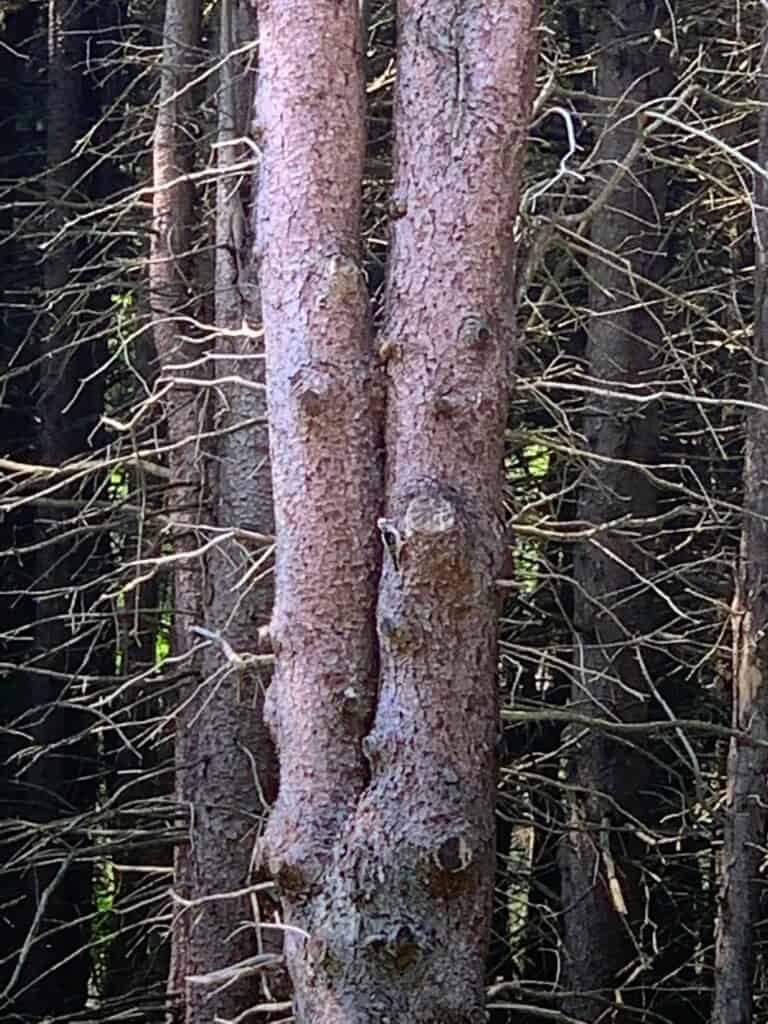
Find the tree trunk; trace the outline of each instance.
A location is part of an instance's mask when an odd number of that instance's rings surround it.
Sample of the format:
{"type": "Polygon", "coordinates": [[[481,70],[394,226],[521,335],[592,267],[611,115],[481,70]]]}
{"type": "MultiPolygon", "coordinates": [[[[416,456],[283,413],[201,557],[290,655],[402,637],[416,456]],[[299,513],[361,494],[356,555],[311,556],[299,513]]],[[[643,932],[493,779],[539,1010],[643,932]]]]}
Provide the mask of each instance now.
{"type": "MultiPolygon", "coordinates": [[[[203,458],[204,441],[199,440],[207,425],[206,390],[193,381],[207,376],[206,346],[195,339],[191,319],[197,311],[192,291],[192,185],[188,176],[193,164],[191,82],[198,67],[199,0],[166,0],[160,86],[153,144],[153,217],[150,259],[150,287],[154,337],[162,383],[167,376],[173,381],[165,393],[164,409],[169,455],[170,482],[168,504],[177,558],[174,567],[174,607],[172,650],[176,657],[183,658],[188,677],[181,689],[175,736],[176,796],[183,823],[190,831],[189,840],[176,847],[174,871],[175,892],[181,901],[193,900],[200,889],[194,866],[194,838],[198,751],[197,736],[201,705],[205,697],[197,639],[191,628],[202,623],[202,603],[208,582],[201,559],[192,553],[202,542],[201,525],[210,519],[203,458]]],[[[174,905],[169,982],[170,995],[184,999],[187,977],[195,972],[193,926],[196,914],[183,901],[174,905]]]]}
{"type": "Polygon", "coordinates": [[[314,961],[327,962],[321,933],[309,921],[317,901],[306,902],[327,867],[333,846],[362,793],[368,775],[361,742],[370,725],[376,690],[375,612],[379,549],[376,521],[381,505],[380,459],[374,409],[375,367],[368,329],[365,286],[360,269],[360,197],[364,150],[364,92],[358,0],[330,5],[301,0],[290,9],[278,3],[260,4],[258,135],[264,144],[259,201],[258,249],[267,358],[269,419],[277,542],[275,606],[270,636],[276,657],[275,676],[268,695],[268,715],[279,754],[280,787],[263,846],[263,860],[282,889],[287,924],[316,933],[310,949],[295,931],[286,935],[286,950],[295,987],[299,1022],[334,1020],[319,1000],[314,961]]]}
{"type": "MultiPolygon", "coordinates": [[[[716,1024],[750,1024],[753,1018],[753,977],[755,961],[755,930],[760,914],[762,883],[759,871],[764,858],[768,793],[768,703],[768,640],[765,635],[768,618],[768,592],[764,577],[768,572],[768,359],[768,187],[763,176],[755,175],[754,219],[756,271],[751,400],[764,406],[748,413],[744,476],[744,517],[738,575],[732,611],[733,633],[733,727],[745,736],[732,739],[729,749],[724,833],[715,954],[715,989],[712,1021],[716,1024]]],[[[759,158],[760,167],[768,168],[768,20],[763,13],[760,71],[759,158]]]]}
{"type": "Polygon", "coordinates": [[[240,963],[260,951],[261,934],[253,927],[254,901],[244,891],[249,886],[253,847],[261,818],[276,789],[273,752],[262,716],[267,667],[254,651],[260,626],[267,626],[271,604],[268,551],[272,522],[262,353],[257,330],[258,296],[250,285],[249,261],[253,233],[249,211],[255,191],[251,148],[241,141],[248,133],[254,86],[249,54],[230,55],[250,36],[249,11],[241,0],[223,0],[219,38],[223,62],[218,85],[218,168],[214,297],[217,338],[213,352],[198,343],[177,344],[178,318],[188,301],[189,272],[175,254],[188,253],[192,245],[190,191],[182,175],[190,169],[191,153],[180,137],[191,111],[190,85],[199,14],[197,5],[181,7],[171,0],[166,12],[163,76],[155,142],[155,227],[153,263],[157,348],[167,375],[176,378],[167,415],[181,552],[212,541],[209,551],[177,566],[175,648],[180,655],[204,647],[192,660],[192,677],[177,715],[176,748],[177,800],[189,813],[190,840],[177,849],[174,883],[180,908],[174,923],[170,985],[182,997],[185,1024],[208,1024],[212,1017],[233,1018],[257,998],[253,972],[224,985],[208,975],[240,963]],[[215,389],[185,382],[185,377],[210,378],[215,389]],[[203,430],[216,431],[215,439],[195,440],[203,430]]]}
{"type": "MultiPolygon", "coordinates": [[[[630,932],[634,884],[624,870],[632,861],[630,850],[619,851],[614,830],[625,822],[625,812],[639,811],[636,801],[645,764],[642,754],[598,731],[585,733],[570,758],[569,824],[559,852],[565,948],[565,1013],[592,1022],[606,1012],[622,982],[622,972],[636,955],[630,932]]],[[[661,218],[665,201],[664,186],[641,155],[593,217],[590,236],[587,373],[597,387],[615,391],[650,381],[660,341],[658,318],[648,311],[646,281],[658,273],[661,218]]],[[[577,549],[574,568],[574,624],[575,664],[571,698],[573,711],[597,717],[636,720],[646,716],[648,686],[641,659],[648,654],[637,639],[652,632],[655,610],[647,580],[653,565],[637,541],[637,525],[604,529],[577,549]]],[[[661,49],[652,45],[658,20],[657,5],[610,0],[599,8],[598,115],[611,103],[611,114],[597,147],[597,197],[627,160],[641,128],[632,113],[639,105],[666,92],[661,49]]],[[[618,519],[652,517],[656,506],[655,487],[638,467],[654,464],[657,430],[652,412],[608,395],[590,397],[583,425],[588,451],[596,458],[585,466],[579,504],[579,520],[595,527],[618,519]]]]}
{"type": "MultiPolygon", "coordinates": [[[[253,926],[258,904],[247,894],[254,843],[277,785],[274,753],[263,719],[263,699],[269,675],[267,665],[256,657],[258,629],[268,626],[272,603],[269,546],[273,528],[262,346],[258,328],[259,302],[250,284],[249,264],[253,233],[250,209],[255,191],[252,150],[240,140],[249,135],[255,80],[250,64],[254,53],[231,55],[252,36],[249,9],[243,0],[223,0],[219,35],[222,64],[217,93],[218,118],[215,301],[216,339],[212,372],[217,384],[210,397],[210,421],[218,434],[209,446],[211,458],[206,483],[210,495],[216,545],[204,557],[206,585],[201,606],[209,643],[200,660],[205,689],[179,713],[179,730],[185,732],[186,763],[180,760],[180,798],[192,808],[192,844],[181,849],[177,863],[177,883],[188,900],[208,900],[193,909],[185,939],[185,974],[199,976],[237,964],[264,950],[262,933],[253,926]]],[[[253,971],[223,988],[221,981],[186,983],[185,1024],[208,1024],[213,1018],[232,1019],[258,1000],[253,971]]]]}
{"type": "Polygon", "coordinates": [[[502,439],[514,360],[513,225],[534,65],[534,3],[405,1],[399,4],[394,222],[386,321],[378,351],[387,379],[385,514],[377,522],[386,549],[376,612],[378,546],[375,529],[381,501],[374,375],[359,268],[359,201],[363,154],[363,97],[357,0],[319,6],[304,0],[289,11],[273,1],[260,5],[260,123],[264,147],[259,230],[278,550],[273,638],[277,668],[269,698],[280,759],[280,791],[263,846],[264,856],[281,888],[289,931],[286,942],[298,1024],[402,1020],[424,1024],[460,1024],[484,1018],[484,964],[490,926],[493,880],[496,711],[496,580],[501,560],[502,439]]]}

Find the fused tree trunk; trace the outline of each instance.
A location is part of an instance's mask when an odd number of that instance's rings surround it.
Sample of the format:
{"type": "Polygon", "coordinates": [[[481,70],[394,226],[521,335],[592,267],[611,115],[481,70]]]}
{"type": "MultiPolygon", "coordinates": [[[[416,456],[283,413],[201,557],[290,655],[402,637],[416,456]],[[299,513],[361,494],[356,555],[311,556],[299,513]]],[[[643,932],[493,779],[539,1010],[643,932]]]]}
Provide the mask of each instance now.
{"type": "MultiPolygon", "coordinates": [[[[601,135],[596,154],[596,199],[607,187],[612,189],[591,222],[586,370],[595,386],[615,393],[650,380],[660,342],[659,321],[646,307],[648,295],[644,282],[658,274],[661,221],[665,199],[663,183],[650,171],[646,157],[633,152],[641,128],[633,113],[639,105],[661,94],[668,78],[660,68],[664,54],[653,44],[658,5],[609,0],[600,10],[598,73],[599,114],[611,110],[607,124],[598,116],[596,126],[601,135]],[[616,185],[616,177],[623,165],[625,173],[616,185]]],[[[626,520],[653,516],[656,506],[655,487],[639,467],[654,464],[657,429],[652,411],[623,402],[620,397],[591,395],[582,426],[590,459],[584,470],[579,501],[579,520],[592,527],[624,519],[622,526],[605,528],[577,548],[574,566],[574,677],[570,705],[577,713],[634,721],[647,715],[647,685],[641,637],[651,631],[654,611],[648,575],[653,568],[637,542],[637,527],[626,520]]],[[[586,731],[570,752],[568,827],[559,851],[564,926],[566,1013],[589,1022],[601,1019],[622,983],[622,972],[637,954],[630,935],[633,879],[622,873],[631,856],[617,846],[615,830],[636,807],[643,761],[631,748],[598,731],[586,731]]]]}
{"type": "Polygon", "coordinates": [[[484,1019],[484,962],[489,937],[493,886],[496,707],[496,580],[502,555],[502,441],[515,353],[512,298],[513,238],[521,155],[533,82],[535,7],[534,3],[404,0],[399,5],[393,227],[386,318],[377,350],[386,388],[385,477],[381,485],[375,373],[359,261],[359,202],[364,143],[358,0],[320,5],[303,0],[288,11],[274,1],[260,4],[259,124],[264,153],[259,211],[259,239],[277,538],[276,603],[271,632],[277,667],[268,699],[280,760],[280,793],[263,843],[263,857],[281,888],[288,930],[286,945],[298,1024],[383,1020],[456,1024],[484,1019]],[[385,548],[379,587],[377,525],[385,548]]]}
{"type": "MultiPolygon", "coordinates": [[[[732,612],[733,644],[733,728],[744,735],[731,740],[728,761],[724,832],[715,952],[715,984],[712,1024],[751,1024],[753,1017],[753,979],[755,963],[755,930],[759,918],[764,881],[759,873],[764,857],[768,804],[768,687],[768,640],[765,633],[768,620],[768,491],[765,484],[768,477],[768,186],[763,176],[755,175],[754,218],[755,240],[755,316],[752,349],[751,400],[763,408],[751,408],[748,414],[744,476],[744,516],[738,574],[732,612]]],[[[764,13],[760,68],[759,164],[768,169],[768,22],[764,13]]]]}

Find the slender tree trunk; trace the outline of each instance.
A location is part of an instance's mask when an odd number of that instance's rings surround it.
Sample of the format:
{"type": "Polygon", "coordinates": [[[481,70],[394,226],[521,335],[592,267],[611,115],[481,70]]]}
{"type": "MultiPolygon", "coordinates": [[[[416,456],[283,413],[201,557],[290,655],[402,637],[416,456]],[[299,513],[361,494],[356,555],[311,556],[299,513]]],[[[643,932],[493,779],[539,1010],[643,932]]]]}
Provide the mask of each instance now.
{"type": "Polygon", "coordinates": [[[204,542],[216,542],[203,556],[177,564],[175,648],[179,654],[203,647],[191,664],[192,675],[177,716],[176,747],[177,800],[189,814],[190,839],[176,851],[175,888],[180,908],[174,922],[170,987],[182,997],[185,1024],[207,1024],[213,1018],[232,1019],[258,1000],[253,971],[225,985],[210,977],[212,972],[237,965],[260,951],[262,936],[253,919],[258,906],[248,894],[253,849],[261,820],[276,789],[274,754],[263,720],[263,698],[268,680],[266,659],[255,656],[259,629],[268,623],[271,604],[269,540],[273,527],[258,296],[251,284],[252,206],[255,189],[252,147],[242,141],[249,133],[254,90],[253,53],[232,54],[252,36],[251,11],[242,0],[225,0],[220,6],[220,51],[223,59],[216,98],[218,110],[217,149],[218,168],[214,294],[217,338],[213,351],[198,343],[178,344],[179,317],[188,303],[189,261],[182,259],[192,245],[190,189],[183,176],[190,169],[191,153],[181,138],[192,107],[188,85],[193,73],[199,7],[169,0],[165,21],[163,75],[155,141],[155,229],[152,267],[158,353],[167,375],[176,377],[168,412],[169,441],[183,446],[173,450],[174,500],[181,552],[204,542]],[[210,377],[216,388],[201,388],[184,377],[210,377]],[[217,436],[201,443],[195,439],[204,428],[217,436]]]}
{"type": "MultiPolygon", "coordinates": [[[[242,894],[249,884],[253,850],[261,822],[276,791],[274,752],[262,717],[269,666],[255,658],[259,629],[268,625],[272,604],[270,538],[273,528],[262,348],[258,327],[259,299],[250,282],[249,263],[253,237],[251,208],[255,187],[252,149],[241,141],[249,134],[255,84],[254,51],[232,55],[252,37],[251,11],[243,0],[223,0],[220,10],[220,53],[223,60],[216,97],[218,110],[215,312],[217,333],[212,372],[217,382],[211,398],[210,421],[218,435],[210,444],[210,467],[206,480],[218,544],[204,557],[206,583],[201,610],[209,644],[200,660],[205,689],[179,715],[179,729],[187,731],[186,749],[195,754],[180,767],[180,796],[193,808],[191,845],[181,850],[177,869],[187,898],[208,901],[195,908],[185,939],[186,975],[200,976],[232,966],[264,950],[262,933],[253,925],[259,909],[252,896],[242,894]]],[[[186,984],[185,1024],[206,1024],[214,1018],[233,1019],[259,999],[253,971],[223,988],[221,982],[186,984]]]]}
{"type": "MultiPolygon", "coordinates": [[[[624,869],[633,860],[629,850],[620,851],[613,831],[636,805],[644,759],[630,748],[597,731],[585,734],[571,756],[568,829],[559,850],[565,949],[565,1013],[586,1021],[596,1021],[613,1001],[625,968],[636,954],[630,935],[634,880],[624,869]]],[[[587,372],[599,387],[616,390],[650,380],[660,341],[658,321],[643,304],[644,281],[657,273],[665,189],[640,156],[591,221],[587,372]]],[[[577,550],[574,567],[574,622],[575,664],[571,707],[581,714],[629,720],[645,717],[647,685],[640,638],[652,630],[654,608],[647,578],[653,568],[628,527],[601,531],[577,550]]],[[[657,5],[610,0],[599,8],[598,116],[610,101],[614,106],[597,148],[598,195],[631,155],[640,128],[631,111],[659,94],[668,79],[658,68],[664,56],[652,40],[658,21],[657,5]]],[[[579,507],[579,520],[597,526],[623,517],[652,517],[656,506],[656,490],[643,472],[633,467],[654,464],[657,430],[652,413],[612,397],[593,397],[584,419],[583,433],[594,460],[585,467],[579,507]]]]}
{"type": "Polygon", "coordinates": [[[196,969],[193,932],[195,911],[187,905],[201,890],[194,859],[195,809],[200,754],[196,735],[205,696],[197,639],[191,628],[202,623],[203,596],[209,584],[202,559],[191,553],[202,543],[201,523],[210,522],[203,456],[204,442],[197,439],[207,426],[206,390],[193,381],[207,376],[206,347],[195,339],[191,318],[197,311],[192,290],[193,192],[189,174],[193,163],[191,82],[198,67],[199,0],[166,0],[160,87],[153,145],[153,218],[150,260],[150,286],[155,343],[162,382],[167,375],[174,382],[165,395],[165,419],[169,449],[170,480],[168,507],[178,559],[174,567],[174,610],[172,650],[177,657],[184,658],[188,677],[181,689],[175,736],[176,798],[182,818],[190,833],[187,842],[177,845],[174,868],[175,896],[169,987],[171,995],[184,999],[188,978],[196,969]]]}
{"type": "Polygon", "coordinates": [[[273,638],[277,668],[270,698],[280,761],[280,791],[262,851],[281,888],[289,931],[286,941],[298,1024],[370,1021],[372,1017],[425,1024],[460,1024],[484,1018],[484,963],[490,927],[493,882],[496,710],[496,579],[501,559],[502,438],[514,358],[512,272],[519,164],[533,82],[535,4],[404,0],[399,4],[394,223],[386,322],[379,349],[387,387],[385,513],[378,525],[386,549],[377,610],[377,519],[381,503],[374,375],[359,268],[359,201],[363,154],[363,103],[358,0],[322,6],[304,0],[288,10],[273,2],[260,6],[260,120],[264,149],[259,228],[278,550],[273,638]]]}
{"type": "MultiPolygon", "coordinates": [[[[716,1024],[750,1024],[753,1018],[753,978],[755,962],[755,931],[760,913],[761,895],[764,885],[759,874],[764,855],[768,798],[768,747],[754,745],[768,743],[768,640],[765,635],[768,618],[768,492],[765,481],[768,477],[768,191],[764,178],[755,174],[754,218],[755,234],[755,312],[751,400],[762,405],[763,409],[750,409],[748,416],[744,477],[744,517],[738,575],[733,605],[733,727],[745,736],[730,742],[724,832],[715,954],[715,990],[712,1021],[716,1024]]],[[[768,169],[768,20],[764,14],[760,67],[759,163],[768,169]]]]}

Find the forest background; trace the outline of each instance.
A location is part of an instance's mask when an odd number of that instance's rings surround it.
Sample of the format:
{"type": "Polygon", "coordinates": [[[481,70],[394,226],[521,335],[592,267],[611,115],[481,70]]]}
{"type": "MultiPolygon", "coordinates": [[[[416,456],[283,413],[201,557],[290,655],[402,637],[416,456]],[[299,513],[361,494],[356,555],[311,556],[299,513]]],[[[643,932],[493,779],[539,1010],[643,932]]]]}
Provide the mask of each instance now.
{"type": "MultiPolygon", "coordinates": [[[[492,1022],[733,1022],[768,1019],[768,935],[763,887],[768,768],[765,624],[768,620],[768,318],[765,253],[768,116],[763,3],[546,0],[534,28],[509,43],[509,66],[537,72],[528,111],[522,75],[515,98],[529,138],[508,226],[518,258],[503,267],[517,325],[515,380],[501,399],[504,479],[497,520],[507,557],[494,575],[499,616],[493,761],[478,758],[478,786],[495,785],[495,847],[485,862],[458,831],[435,850],[440,899],[482,909],[443,920],[456,945],[424,931],[420,893],[397,893],[398,918],[358,942],[376,962],[371,974],[345,973],[343,942],[308,925],[305,862],[295,872],[268,811],[277,796],[278,754],[297,772],[282,713],[297,735],[326,734],[327,705],[263,710],[278,649],[270,636],[275,544],[310,543],[284,511],[304,484],[283,457],[275,531],[267,434],[286,429],[264,373],[263,302],[256,206],[268,136],[254,123],[253,100],[261,66],[277,60],[308,83],[329,53],[314,45],[307,2],[261,54],[256,10],[242,0],[0,2],[0,294],[0,1021],[240,1021],[479,1021],[477,1005],[458,1005],[413,1007],[434,945],[447,962],[481,956],[486,1011],[492,1022]],[[311,1011],[319,986],[347,1009],[311,1011]]],[[[406,16],[418,3],[342,3],[363,54],[365,151],[361,172],[363,328],[374,340],[369,401],[379,402],[375,367],[402,359],[390,334],[391,236],[409,222],[393,166],[393,134],[407,150],[406,99],[394,100],[409,53],[406,16]]],[[[438,815],[463,755],[447,746],[442,720],[461,713],[449,658],[432,665],[436,709],[409,708],[434,726],[422,777],[438,815]]],[[[462,46],[425,2],[427,46],[455,77],[457,110],[463,100],[462,46]]],[[[337,110],[319,91],[305,105],[328,136],[318,161],[349,152],[337,110]]],[[[437,373],[436,420],[456,424],[455,394],[474,365],[456,359],[437,373]]],[[[436,585],[435,614],[445,646],[474,643],[436,585]]],[[[318,564],[345,566],[344,537],[319,521],[318,564]]],[[[324,380],[289,380],[311,419],[323,415],[324,380]]],[[[376,557],[399,573],[400,533],[384,518],[376,557]]],[[[362,492],[380,452],[348,444],[362,492]]],[[[302,196],[302,184],[272,168],[271,196],[302,196]]],[[[487,345],[494,323],[463,318],[476,349],[487,345]]],[[[353,720],[359,694],[347,679],[335,698],[353,720]]],[[[484,6],[450,0],[454,20],[484,6]]],[[[456,116],[447,129],[454,140],[467,126],[456,116]]]]}

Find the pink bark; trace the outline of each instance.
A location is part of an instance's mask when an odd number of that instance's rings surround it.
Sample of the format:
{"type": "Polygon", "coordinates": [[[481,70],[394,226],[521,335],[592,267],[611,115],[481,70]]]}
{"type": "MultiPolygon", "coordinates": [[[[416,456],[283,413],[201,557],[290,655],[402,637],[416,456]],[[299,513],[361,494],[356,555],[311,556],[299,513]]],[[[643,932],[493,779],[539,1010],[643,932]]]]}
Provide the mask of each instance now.
{"type": "Polygon", "coordinates": [[[260,6],[260,124],[264,148],[260,230],[277,537],[274,723],[280,753],[280,794],[263,850],[281,887],[290,933],[287,944],[299,1024],[408,1020],[417,1024],[459,1024],[484,1018],[483,972],[493,883],[494,750],[496,731],[496,577],[501,563],[502,442],[513,365],[513,222],[518,202],[519,160],[532,90],[535,3],[509,0],[401,0],[399,21],[394,219],[386,325],[378,352],[386,376],[386,515],[378,519],[386,550],[374,632],[378,538],[374,535],[379,513],[376,405],[358,263],[359,199],[364,141],[357,0],[260,6]]]}
{"type": "Polygon", "coordinates": [[[264,844],[273,873],[288,890],[304,889],[318,878],[338,830],[359,797],[367,775],[360,742],[372,715],[376,681],[374,616],[378,560],[377,514],[380,502],[379,456],[373,411],[374,363],[368,331],[366,293],[360,267],[360,189],[364,155],[363,84],[357,0],[318,4],[311,0],[260,4],[260,48],[258,117],[264,148],[259,205],[260,273],[267,358],[269,416],[276,528],[276,600],[270,633],[278,664],[269,697],[280,760],[280,790],[264,844]]]}

